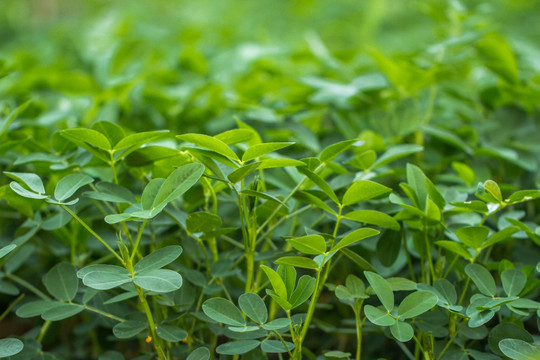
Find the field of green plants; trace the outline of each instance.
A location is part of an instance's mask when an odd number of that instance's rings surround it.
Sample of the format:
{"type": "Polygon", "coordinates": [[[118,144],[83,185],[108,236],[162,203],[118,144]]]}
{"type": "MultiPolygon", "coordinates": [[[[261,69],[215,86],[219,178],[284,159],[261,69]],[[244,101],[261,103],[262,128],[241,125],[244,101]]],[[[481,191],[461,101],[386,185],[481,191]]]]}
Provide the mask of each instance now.
{"type": "Polygon", "coordinates": [[[277,359],[540,360],[540,50],[538,46],[540,2],[532,0],[341,0],[209,1],[1,0],[0,11],[0,358],[18,360],[57,359],[142,360],[277,359]]]}

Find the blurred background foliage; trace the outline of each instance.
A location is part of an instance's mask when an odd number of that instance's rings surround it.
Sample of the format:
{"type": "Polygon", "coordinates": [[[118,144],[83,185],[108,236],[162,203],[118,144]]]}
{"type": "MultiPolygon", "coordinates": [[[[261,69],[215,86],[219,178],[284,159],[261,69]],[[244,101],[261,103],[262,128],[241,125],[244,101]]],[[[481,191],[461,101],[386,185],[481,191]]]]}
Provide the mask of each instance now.
{"type": "Polygon", "coordinates": [[[214,134],[234,127],[237,118],[259,129],[268,141],[297,141],[295,149],[309,155],[340,139],[359,137],[366,142],[365,150],[383,151],[389,144],[406,143],[429,146],[430,150],[417,158],[427,169],[440,174],[454,160],[472,164],[479,178],[516,176],[531,186],[537,177],[539,145],[536,138],[540,85],[540,51],[536,45],[540,24],[537,19],[540,2],[527,0],[459,1],[444,0],[412,1],[369,0],[307,1],[131,1],[5,0],[0,3],[0,113],[4,116],[26,100],[33,100],[17,121],[9,125],[13,132],[4,139],[28,137],[21,146],[31,149],[38,138],[50,136],[49,130],[91,125],[98,120],[114,121],[134,131],[157,129],[214,134]]]}

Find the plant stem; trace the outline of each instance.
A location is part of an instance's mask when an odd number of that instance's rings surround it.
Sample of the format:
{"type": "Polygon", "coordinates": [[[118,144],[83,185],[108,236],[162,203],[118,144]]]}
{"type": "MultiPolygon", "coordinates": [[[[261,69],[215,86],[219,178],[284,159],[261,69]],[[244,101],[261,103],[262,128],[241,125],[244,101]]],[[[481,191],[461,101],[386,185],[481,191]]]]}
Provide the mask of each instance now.
{"type": "Polygon", "coordinates": [[[148,219],[145,219],[141,227],[138,231],[137,238],[130,257],[129,261],[132,265],[135,255],[137,254],[139,245],[145,228],[148,221],[148,219]]]}
{"type": "Polygon", "coordinates": [[[96,233],[87,224],[65,205],[59,205],[67,212],[83,226],[86,230],[103,244],[122,264],[124,264],[124,262],[121,256],[114,250],[96,233]]]}
{"type": "Polygon", "coordinates": [[[22,293],[12,302],[0,316],[0,323],[5,318],[16,305],[18,303],[24,298],[25,294],[23,293],[22,293]]]}
{"type": "Polygon", "coordinates": [[[85,304],[82,304],[83,307],[87,310],[98,314],[111,319],[115,320],[119,322],[123,322],[126,320],[124,319],[109,313],[103,311],[96,308],[91,307],[85,304]]]}
{"type": "Polygon", "coordinates": [[[362,329],[364,321],[362,321],[360,316],[361,314],[361,309],[363,304],[363,300],[359,301],[358,302],[355,298],[355,305],[353,309],[354,310],[356,326],[357,346],[356,356],[356,360],[361,360],[362,342],[362,329]]]}
{"type": "Polygon", "coordinates": [[[51,300],[51,298],[38,289],[33,285],[29,283],[23,279],[11,273],[5,273],[5,277],[15,282],[29,290],[37,296],[44,300],[51,300]]]}
{"type": "Polygon", "coordinates": [[[156,332],[157,327],[156,327],[151,310],[149,306],[143,291],[139,286],[135,286],[145,313],[146,315],[150,330],[152,339],[151,341],[158,356],[159,360],[167,360],[167,357],[164,352],[161,345],[161,341],[156,332]]]}

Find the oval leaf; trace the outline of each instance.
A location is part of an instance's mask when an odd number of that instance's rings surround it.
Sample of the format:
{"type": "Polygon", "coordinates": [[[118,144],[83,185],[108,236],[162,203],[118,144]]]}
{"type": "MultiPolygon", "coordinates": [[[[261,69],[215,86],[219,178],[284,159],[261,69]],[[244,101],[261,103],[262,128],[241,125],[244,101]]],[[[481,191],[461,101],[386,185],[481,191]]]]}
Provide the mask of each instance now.
{"type": "Polygon", "coordinates": [[[259,346],[259,340],[240,340],[236,341],[227,343],[220,345],[216,348],[216,353],[224,355],[238,355],[246,353],[254,349],[259,346]]]}
{"type": "Polygon", "coordinates": [[[288,239],[287,240],[295,249],[305,254],[314,255],[324,254],[326,251],[326,244],[325,240],[322,236],[318,235],[309,235],[305,236],[296,238],[288,239]]]}
{"type": "Polygon", "coordinates": [[[59,201],[63,201],[67,199],[73,195],[76,191],[85,185],[93,182],[94,180],[93,178],[87,175],[83,174],[71,174],[61,179],[57,184],[54,193],[54,197],[59,201]]]}
{"type": "Polygon", "coordinates": [[[227,325],[236,326],[245,326],[246,324],[241,312],[232,302],[226,299],[222,298],[212,298],[205,301],[202,307],[203,311],[207,316],[216,321],[223,323],[227,325]]]}
{"type": "Polygon", "coordinates": [[[134,269],[135,273],[139,273],[145,271],[159,269],[169,264],[175,260],[181,255],[183,250],[181,246],[177,245],[172,245],[157,250],[150,254],[146,256],[137,263],[135,264],[134,269]]]}
{"type": "Polygon", "coordinates": [[[47,291],[57,299],[63,301],[72,301],[76,294],[78,289],[78,280],[75,267],[69,263],[64,262],[56,265],[48,272],[45,278],[45,284],[47,291]]]}
{"type": "Polygon", "coordinates": [[[379,234],[380,232],[376,230],[369,228],[362,228],[354,231],[345,236],[345,237],[334,246],[332,247],[331,251],[336,251],[351,245],[359,241],[379,234]]]}
{"type": "Polygon", "coordinates": [[[23,350],[24,346],[24,345],[22,341],[18,339],[14,338],[3,338],[5,339],[0,339],[0,358],[12,356],[17,354],[23,350]]]}
{"type": "Polygon", "coordinates": [[[234,160],[239,161],[238,156],[234,152],[227,144],[220,140],[216,138],[207,135],[199,134],[185,134],[176,136],[181,140],[187,142],[192,143],[206,149],[213,151],[230,159],[234,160]]]}
{"type": "Polygon", "coordinates": [[[364,201],[379,197],[389,193],[393,190],[378,183],[366,180],[361,180],[352,184],[347,190],[343,196],[342,205],[345,206],[355,204],[361,201],[364,201]]]}
{"type": "Polygon", "coordinates": [[[257,323],[262,324],[266,322],[268,318],[268,313],[267,308],[264,302],[259,295],[252,293],[246,293],[239,296],[238,302],[240,309],[251,319],[257,323]]]}
{"type": "Polygon", "coordinates": [[[426,312],[432,308],[437,304],[438,300],[437,296],[431,292],[425,291],[417,291],[407,296],[401,303],[398,308],[398,316],[402,319],[408,319],[417,316],[426,312]]]}
{"type": "Polygon", "coordinates": [[[161,293],[171,292],[179,289],[182,285],[182,276],[178,273],[174,271],[165,269],[154,269],[141,272],[135,275],[133,282],[137,285],[146,290],[161,293]]]}
{"type": "Polygon", "coordinates": [[[369,271],[364,271],[364,274],[366,277],[373,290],[387,311],[391,311],[394,307],[394,297],[393,292],[390,285],[384,278],[377,274],[369,271]]]}

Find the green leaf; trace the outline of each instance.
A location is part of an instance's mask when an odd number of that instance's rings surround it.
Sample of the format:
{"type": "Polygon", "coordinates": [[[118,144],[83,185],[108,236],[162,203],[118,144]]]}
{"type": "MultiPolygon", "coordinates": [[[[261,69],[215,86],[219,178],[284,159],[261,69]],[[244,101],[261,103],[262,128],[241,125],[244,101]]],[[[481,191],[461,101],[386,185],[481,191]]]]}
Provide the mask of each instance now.
{"type": "Polygon", "coordinates": [[[382,310],[371,305],[365,305],[364,308],[364,312],[369,321],[376,325],[383,326],[389,326],[394,325],[397,321],[390,315],[386,312],[382,310]]]}
{"type": "Polygon", "coordinates": [[[63,262],[54,266],[47,274],[45,278],[45,284],[47,291],[57,299],[63,301],[72,301],[76,294],[78,289],[78,280],[75,267],[69,263],[63,262]]]}
{"type": "Polygon", "coordinates": [[[393,291],[412,291],[417,290],[417,283],[413,281],[406,278],[400,277],[391,277],[385,279],[388,283],[393,291]]]}
{"type": "MultiPolygon", "coordinates": [[[[7,115],[7,116],[4,120],[0,122],[0,137],[2,137],[8,130],[11,124],[18,118],[20,114],[22,114],[33,101],[32,99],[21,104],[7,115]]],[[[1,78],[3,77],[3,73],[0,77],[1,78]]]]}
{"type": "Polygon", "coordinates": [[[373,272],[368,271],[364,271],[364,275],[365,275],[374,292],[377,296],[387,311],[391,311],[394,307],[394,297],[393,292],[388,282],[383,278],[379,275],[373,272]]]}
{"type": "Polygon", "coordinates": [[[316,283],[316,279],[308,275],[302,275],[299,280],[296,288],[290,297],[289,301],[291,305],[291,310],[301,305],[306,302],[313,293],[315,289],[316,283]]]}
{"type": "Polygon", "coordinates": [[[44,185],[41,179],[38,175],[31,173],[25,173],[11,172],[3,171],[7,176],[17,181],[24,183],[29,189],[38,194],[41,195],[45,193],[44,185]]]}
{"type": "Polygon", "coordinates": [[[518,339],[504,339],[499,342],[499,347],[502,352],[508,357],[513,360],[538,360],[540,357],[540,349],[534,345],[518,339]]]}
{"type": "Polygon", "coordinates": [[[518,296],[521,292],[525,286],[527,279],[526,275],[522,271],[515,269],[507,269],[501,273],[501,280],[505,293],[509,296],[518,296]]]}
{"type": "Polygon", "coordinates": [[[157,250],[146,256],[137,263],[135,265],[133,269],[136,274],[144,272],[151,270],[159,269],[169,264],[175,260],[181,255],[183,250],[181,246],[177,245],[171,245],[157,250]]]}
{"type": "Polygon", "coordinates": [[[348,188],[343,197],[342,201],[342,205],[345,206],[355,204],[361,201],[364,201],[379,197],[389,193],[393,190],[387,187],[371,181],[365,180],[361,180],[354,183],[348,188]]]}
{"type": "Polygon", "coordinates": [[[401,342],[406,342],[412,339],[414,335],[414,331],[411,325],[407,323],[403,322],[396,322],[396,323],[390,326],[390,330],[395,339],[401,342]]]}
{"type": "Polygon", "coordinates": [[[375,225],[393,230],[400,230],[400,225],[394,218],[387,214],[379,211],[371,210],[356,210],[358,211],[353,211],[346,214],[343,217],[347,219],[368,224],[375,225]]]}
{"type": "Polygon", "coordinates": [[[517,61],[510,45],[502,36],[496,33],[490,33],[476,43],[476,48],[481,58],[489,69],[501,77],[505,81],[511,84],[519,84],[520,80],[518,72],[518,66],[517,61]]]}
{"type": "Polygon", "coordinates": [[[492,180],[488,180],[484,182],[484,189],[495,198],[498,202],[502,202],[503,198],[502,197],[501,191],[498,185],[495,181],[492,180]]]}
{"type": "Polygon", "coordinates": [[[201,347],[197,349],[193,351],[192,351],[186,359],[187,360],[209,360],[211,355],[209,350],[205,347],[201,347]]]}
{"type": "Polygon", "coordinates": [[[497,243],[505,240],[511,237],[512,235],[520,230],[520,228],[516,226],[509,226],[496,233],[489,237],[487,241],[482,245],[482,249],[486,248],[493,245],[497,243]]]}
{"type": "Polygon", "coordinates": [[[297,250],[305,254],[311,255],[315,255],[324,254],[326,251],[326,241],[322,236],[318,235],[310,235],[306,236],[296,238],[288,239],[287,238],[287,242],[297,250]]]}
{"type": "Polygon", "coordinates": [[[113,328],[113,333],[116,337],[121,339],[125,339],[133,337],[137,335],[148,327],[147,323],[143,321],[133,320],[127,320],[115,325],[113,328]]]}
{"type": "Polygon", "coordinates": [[[80,270],[77,274],[78,277],[82,279],[83,283],[87,286],[99,290],[107,290],[124,284],[131,281],[131,277],[129,271],[124,268],[118,266],[112,265],[97,264],[88,266],[80,270]]]}
{"type": "Polygon", "coordinates": [[[476,176],[473,170],[467,165],[461,162],[456,162],[455,160],[452,164],[453,169],[454,169],[462,180],[469,186],[471,186],[475,184],[476,180],[476,176]]]}
{"type": "Polygon", "coordinates": [[[344,248],[343,247],[340,251],[363,270],[374,271],[372,272],[376,271],[370,263],[365,259],[350,249],[344,248]]]}
{"type": "Polygon", "coordinates": [[[261,269],[264,271],[268,278],[270,282],[275,293],[281,298],[285,300],[287,300],[288,299],[286,286],[283,280],[278,274],[277,272],[265,265],[261,265],[261,269]]]}
{"type": "Polygon", "coordinates": [[[216,349],[216,353],[224,355],[238,355],[246,353],[258,347],[260,342],[257,340],[240,340],[238,341],[230,342],[220,345],[216,349]]]}
{"type": "Polygon", "coordinates": [[[335,203],[339,205],[339,201],[335,193],[325,180],[316,174],[305,167],[301,167],[297,169],[299,170],[298,171],[303,174],[307,177],[314,183],[335,203]]]}
{"type": "Polygon", "coordinates": [[[368,298],[368,295],[366,295],[366,290],[363,281],[356,276],[352,274],[349,274],[346,279],[345,283],[347,289],[354,298],[368,298]]]}
{"type": "Polygon", "coordinates": [[[482,266],[478,264],[470,264],[465,267],[465,271],[467,275],[471,278],[477,287],[480,292],[485,295],[493,297],[496,293],[496,285],[494,280],[489,271],[482,266]]]}
{"type": "MultiPolygon", "coordinates": [[[[457,136],[454,132],[434,127],[429,125],[425,125],[421,127],[425,133],[442,141],[464,152],[469,155],[473,155],[473,150],[467,143],[457,136]]],[[[471,184],[474,184],[474,179],[473,181],[471,184]]],[[[454,163],[451,164],[454,165],[454,163]]]]}
{"type": "Polygon", "coordinates": [[[50,300],[38,300],[36,301],[32,301],[25,304],[20,307],[16,310],[16,315],[21,318],[28,318],[42,315],[46,311],[60,304],[59,302],[50,300]]]}
{"type": "Polygon", "coordinates": [[[509,322],[505,322],[497,325],[490,330],[488,341],[489,347],[495,354],[501,356],[505,355],[500,351],[499,346],[500,341],[504,339],[519,339],[529,343],[532,343],[534,340],[532,336],[526,330],[519,326],[515,324],[509,322]]]}
{"type": "Polygon", "coordinates": [[[24,343],[20,340],[15,338],[3,338],[5,339],[0,339],[0,358],[3,358],[12,356],[17,354],[22,351],[24,347],[24,343]]]}
{"type": "Polygon", "coordinates": [[[279,330],[285,328],[287,328],[291,323],[290,319],[286,318],[277,318],[267,323],[262,326],[263,329],[271,331],[274,330],[279,330]]]}
{"type": "Polygon", "coordinates": [[[322,163],[328,163],[340,154],[350,148],[358,139],[351,139],[353,140],[348,140],[332,144],[327,147],[320,152],[319,158],[322,163]]]}
{"type": "Polygon", "coordinates": [[[0,249],[0,259],[7,255],[17,247],[18,246],[14,244],[10,244],[10,245],[5,246],[1,248],[0,249]]]}
{"type": "Polygon", "coordinates": [[[288,265],[293,266],[299,268],[303,268],[316,270],[320,267],[319,266],[315,261],[311,259],[298,256],[285,256],[287,257],[282,257],[273,262],[277,265],[288,265]]]}
{"type": "Polygon", "coordinates": [[[125,136],[124,129],[123,131],[122,127],[113,122],[109,121],[98,121],[92,125],[92,129],[97,131],[101,133],[106,136],[112,146],[113,146],[123,139],[125,136]]]}
{"type": "Polygon", "coordinates": [[[236,161],[240,161],[238,157],[234,151],[225,143],[217,138],[206,135],[200,134],[184,134],[182,135],[176,135],[180,140],[198,145],[199,147],[213,151],[228,158],[236,161]]]}
{"type": "Polygon", "coordinates": [[[458,243],[453,241],[445,240],[441,240],[439,241],[435,241],[435,244],[445,249],[450,251],[463,257],[466,259],[472,259],[472,255],[468,252],[464,245],[458,243]]]}
{"type": "Polygon", "coordinates": [[[223,323],[227,325],[236,326],[245,326],[246,324],[241,312],[232,302],[226,299],[222,298],[212,298],[205,301],[202,307],[203,311],[207,316],[216,321],[223,323]]]}
{"type": "Polygon", "coordinates": [[[266,353],[284,353],[290,351],[294,349],[294,344],[290,342],[286,341],[282,344],[281,340],[276,340],[266,339],[262,341],[261,346],[261,350],[266,353]]]}
{"type": "Polygon", "coordinates": [[[369,228],[362,228],[353,231],[347,235],[335,245],[332,247],[331,251],[337,251],[341,249],[351,245],[361,240],[374,236],[378,235],[380,232],[376,230],[369,228]]]}
{"type": "Polygon", "coordinates": [[[100,182],[95,185],[98,191],[90,192],[85,192],[84,196],[94,199],[99,200],[117,203],[136,203],[136,199],[132,192],[126,188],[122,186],[113,183],[105,182],[100,182]]]}
{"type": "Polygon", "coordinates": [[[261,161],[261,165],[258,167],[261,169],[277,168],[286,167],[302,167],[307,165],[304,162],[292,159],[280,158],[276,158],[278,159],[266,159],[261,161]]]}
{"type": "Polygon", "coordinates": [[[78,190],[82,187],[94,181],[93,177],[83,174],[71,174],[61,179],[57,184],[55,189],[54,196],[58,201],[63,201],[69,198],[78,190]]]}
{"type": "Polygon", "coordinates": [[[539,198],[540,198],[540,190],[521,190],[515,192],[508,197],[510,198],[506,199],[506,201],[511,204],[519,203],[521,202],[533,200],[539,198]]]}
{"type": "Polygon", "coordinates": [[[192,187],[197,182],[204,172],[205,168],[201,163],[191,163],[180,167],[173,171],[167,178],[160,188],[154,199],[152,206],[153,208],[158,208],[163,209],[164,206],[184,193],[192,187]]]}
{"type": "Polygon", "coordinates": [[[249,164],[248,164],[241,167],[237,169],[230,173],[227,177],[230,182],[234,184],[240,181],[250,174],[257,170],[261,164],[261,162],[254,162],[249,164]]]}
{"type": "Polygon", "coordinates": [[[191,233],[205,232],[209,232],[214,230],[222,225],[222,220],[218,215],[208,212],[195,212],[190,214],[189,214],[186,220],[186,226],[187,230],[191,233]]]}
{"type": "Polygon", "coordinates": [[[242,157],[242,162],[246,162],[257,158],[268,153],[270,153],[295,144],[294,142],[273,142],[271,143],[266,143],[256,144],[248,148],[244,153],[242,157]]]}
{"type": "Polygon", "coordinates": [[[457,301],[457,294],[455,286],[449,281],[445,279],[440,279],[435,281],[433,285],[436,290],[440,293],[449,304],[455,304],[457,301]]]}
{"type": "Polygon", "coordinates": [[[62,136],[78,145],[87,144],[103,150],[108,151],[112,149],[111,145],[109,141],[106,136],[99,132],[95,130],[82,128],[76,128],[63,130],[60,133],[62,136]]]}
{"type": "Polygon", "coordinates": [[[283,202],[278,198],[269,194],[257,191],[247,189],[240,192],[241,195],[255,197],[261,198],[275,202],[286,208],[288,208],[284,202],[283,202]]]}
{"type": "Polygon", "coordinates": [[[257,134],[255,130],[251,129],[233,129],[221,133],[215,136],[215,138],[220,140],[228,145],[233,144],[242,143],[240,142],[245,142],[249,144],[251,140],[255,138],[257,134]]]}
{"type": "Polygon", "coordinates": [[[325,353],[324,354],[325,358],[330,359],[336,358],[341,359],[350,359],[351,353],[347,352],[340,351],[336,350],[332,350],[325,353]]]}
{"type": "Polygon", "coordinates": [[[428,291],[417,291],[407,296],[400,304],[398,308],[398,316],[402,319],[407,319],[415,317],[422,314],[426,312],[432,308],[437,304],[438,300],[436,295],[428,291]]]}
{"type": "Polygon", "coordinates": [[[412,164],[408,163],[406,168],[407,176],[407,182],[414,192],[416,202],[415,205],[422,210],[426,210],[426,202],[428,194],[427,189],[426,178],[424,174],[421,169],[416,166],[412,164]]]}
{"type": "Polygon", "coordinates": [[[390,267],[397,259],[399,255],[402,245],[402,235],[400,231],[385,231],[378,240],[376,248],[376,252],[379,259],[382,265],[386,267],[390,267]]]}
{"type": "Polygon", "coordinates": [[[182,276],[178,273],[174,271],[165,269],[154,269],[152,270],[147,270],[137,273],[133,279],[133,282],[137,285],[146,290],[161,293],[165,293],[177,290],[182,287],[182,276]]]}
{"type": "Polygon", "coordinates": [[[485,227],[481,226],[471,226],[457,229],[455,233],[462,243],[468,247],[474,249],[481,249],[484,242],[486,240],[489,233],[489,229],[485,227]]]}
{"type": "Polygon", "coordinates": [[[156,331],[157,334],[160,338],[170,342],[178,342],[188,337],[188,333],[184,330],[176,326],[165,324],[161,324],[157,326],[156,331]]]}
{"type": "MultiPolygon", "coordinates": [[[[131,147],[136,148],[132,150],[134,150],[151,141],[161,137],[169,132],[169,130],[157,130],[159,131],[154,131],[137,133],[129,135],[120,140],[114,147],[113,149],[115,152],[126,149],[131,147]]],[[[124,156],[128,154],[122,155],[124,156]]]]}
{"type": "Polygon", "coordinates": [[[423,151],[424,149],[422,146],[410,144],[404,144],[398,145],[393,147],[389,149],[377,159],[377,161],[373,164],[371,168],[375,169],[382,166],[392,162],[403,157],[416,153],[423,151]]]}
{"type": "Polygon", "coordinates": [[[252,293],[245,293],[239,296],[238,302],[240,309],[251,319],[257,323],[262,324],[266,322],[268,318],[268,313],[267,308],[264,302],[259,295],[252,293]]]}
{"type": "Polygon", "coordinates": [[[19,183],[15,182],[11,182],[10,184],[10,188],[19,195],[25,197],[25,198],[38,199],[45,199],[49,197],[46,195],[42,195],[29,191],[22,187],[19,183]]]}
{"type": "Polygon", "coordinates": [[[74,304],[68,304],[58,303],[58,305],[51,308],[45,311],[41,316],[44,320],[49,321],[60,321],[78,314],[84,310],[84,308],[82,305],[74,304]]]}
{"type": "Polygon", "coordinates": [[[278,266],[276,271],[278,274],[282,279],[286,287],[287,291],[287,299],[289,299],[294,290],[294,289],[296,282],[296,271],[294,267],[293,266],[289,266],[281,265],[283,266],[278,266]]]}

